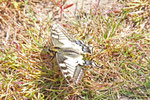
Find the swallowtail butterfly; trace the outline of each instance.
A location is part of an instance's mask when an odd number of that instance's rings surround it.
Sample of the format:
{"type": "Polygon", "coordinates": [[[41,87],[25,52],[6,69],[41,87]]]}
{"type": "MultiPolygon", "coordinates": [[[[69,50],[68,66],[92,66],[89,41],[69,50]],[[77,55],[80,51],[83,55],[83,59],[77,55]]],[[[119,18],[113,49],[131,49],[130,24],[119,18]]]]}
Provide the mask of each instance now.
{"type": "Polygon", "coordinates": [[[84,62],[83,57],[82,53],[83,55],[86,51],[86,53],[90,53],[90,51],[89,47],[84,44],[80,41],[75,40],[71,37],[70,36],[61,24],[57,23],[56,23],[52,25],[51,34],[51,39],[52,45],[53,45],[56,50],[57,48],[56,55],[56,62],[60,68],[67,82],[79,83],[81,80],[83,75],[83,71],[82,66],[90,63],[89,61],[85,61],[84,62]]]}

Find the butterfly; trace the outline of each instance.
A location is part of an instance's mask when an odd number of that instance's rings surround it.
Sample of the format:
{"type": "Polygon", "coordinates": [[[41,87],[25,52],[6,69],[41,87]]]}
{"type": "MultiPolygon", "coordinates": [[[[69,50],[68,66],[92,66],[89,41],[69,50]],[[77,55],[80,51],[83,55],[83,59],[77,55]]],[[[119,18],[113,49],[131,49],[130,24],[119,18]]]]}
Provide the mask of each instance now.
{"type": "Polygon", "coordinates": [[[83,60],[83,54],[87,53],[91,53],[91,52],[90,48],[81,41],[73,39],[73,37],[71,37],[62,25],[58,23],[56,23],[52,25],[51,32],[51,41],[53,46],[56,51],[55,58],[56,56],[56,62],[60,68],[61,71],[67,82],[69,83],[73,82],[74,83],[79,83],[82,79],[83,75],[83,71],[82,66],[88,65],[92,63],[89,61],[83,60]]]}

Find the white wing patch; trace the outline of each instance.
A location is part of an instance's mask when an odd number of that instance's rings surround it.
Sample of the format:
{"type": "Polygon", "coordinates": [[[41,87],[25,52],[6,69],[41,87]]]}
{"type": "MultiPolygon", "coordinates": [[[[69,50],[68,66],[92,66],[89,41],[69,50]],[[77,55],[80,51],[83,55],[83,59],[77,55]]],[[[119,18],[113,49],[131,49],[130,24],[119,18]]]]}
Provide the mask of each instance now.
{"type": "Polygon", "coordinates": [[[61,70],[66,80],[70,83],[70,82],[79,83],[82,78],[83,74],[83,69],[80,67],[86,62],[84,62],[82,54],[83,54],[82,48],[83,47],[77,44],[77,43],[72,41],[71,39],[67,34],[67,33],[62,26],[58,24],[54,24],[52,27],[52,31],[51,35],[52,41],[53,46],[59,48],[59,50],[56,54],[56,57],[57,63],[61,70]]]}

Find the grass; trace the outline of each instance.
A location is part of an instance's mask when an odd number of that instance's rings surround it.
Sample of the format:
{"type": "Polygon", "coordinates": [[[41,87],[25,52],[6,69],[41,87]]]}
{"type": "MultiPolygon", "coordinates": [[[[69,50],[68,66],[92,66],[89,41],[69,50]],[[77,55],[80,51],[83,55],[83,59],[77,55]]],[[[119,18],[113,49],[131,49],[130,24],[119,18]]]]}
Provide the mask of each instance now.
{"type": "MultiPolygon", "coordinates": [[[[120,99],[120,97],[126,97],[129,99],[137,99],[148,100],[150,96],[150,80],[149,76],[150,72],[150,41],[149,10],[150,6],[148,1],[144,0],[132,1],[122,1],[120,2],[124,7],[120,9],[116,9],[108,12],[104,14],[104,13],[100,11],[96,14],[92,12],[86,16],[81,14],[81,18],[77,20],[70,21],[69,23],[63,23],[66,25],[66,29],[70,26],[68,31],[78,39],[83,41],[88,44],[94,47],[92,55],[86,55],[89,59],[93,60],[104,67],[100,69],[98,68],[91,68],[87,65],[84,69],[84,74],[83,82],[75,86],[73,85],[67,85],[67,84],[59,69],[56,65],[51,52],[48,52],[50,36],[50,28],[52,21],[49,16],[42,16],[43,22],[38,15],[38,8],[42,6],[39,5],[46,1],[36,1],[38,2],[30,1],[12,1],[2,0],[0,3],[0,73],[0,99],[4,99],[8,100],[15,99],[37,99],[41,100],[50,99],[56,100],[63,99],[83,99],[87,100],[112,99],[120,99]]],[[[42,11],[44,12],[44,8],[42,11]]]]}

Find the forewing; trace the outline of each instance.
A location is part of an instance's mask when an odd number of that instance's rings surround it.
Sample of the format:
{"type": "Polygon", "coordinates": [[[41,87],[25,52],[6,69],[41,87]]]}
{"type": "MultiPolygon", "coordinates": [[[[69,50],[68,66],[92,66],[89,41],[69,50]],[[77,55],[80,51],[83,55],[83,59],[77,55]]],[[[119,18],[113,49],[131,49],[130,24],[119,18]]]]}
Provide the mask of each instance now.
{"type": "Polygon", "coordinates": [[[76,52],[81,53],[79,54],[83,54],[82,48],[83,47],[75,43],[74,39],[72,39],[74,38],[70,36],[64,28],[63,26],[58,23],[56,23],[52,26],[51,39],[54,47],[65,48],[63,49],[70,48],[76,52]]]}
{"type": "Polygon", "coordinates": [[[53,45],[57,47],[71,47],[72,45],[72,43],[69,39],[65,34],[65,30],[64,29],[61,25],[56,23],[56,25],[55,23],[52,27],[52,32],[51,33],[52,41],[53,45]]]}

